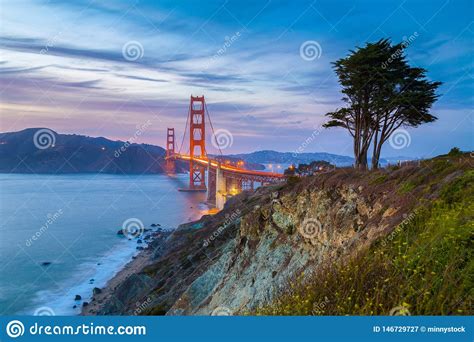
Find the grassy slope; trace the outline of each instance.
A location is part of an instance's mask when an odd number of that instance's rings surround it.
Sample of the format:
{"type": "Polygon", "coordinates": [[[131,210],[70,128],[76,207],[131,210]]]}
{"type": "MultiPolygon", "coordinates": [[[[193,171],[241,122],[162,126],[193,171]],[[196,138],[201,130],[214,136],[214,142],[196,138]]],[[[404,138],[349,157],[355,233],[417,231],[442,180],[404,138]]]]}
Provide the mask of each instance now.
{"type": "MultiPolygon", "coordinates": [[[[474,171],[469,167],[458,177],[443,185],[436,199],[424,202],[397,227],[393,232],[345,263],[332,264],[320,269],[315,273],[296,279],[289,284],[289,288],[270,305],[258,309],[255,314],[270,315],[376,315],[401,314],[426,315],[473,314],[474,280],[474,262],[473,258],[474,242],[474,171]]],[[[428,168],[438,175],[437,179],[408,178],[400,181],[398,193],[406,193],[423,183],[425,192],[429,194],[433,187],[438,186],[442,177],[458,167],[445,158],[431,160],[428,168]]],[[[373,173],[373,183],[384,182],[385,174],[373,173]]]]}

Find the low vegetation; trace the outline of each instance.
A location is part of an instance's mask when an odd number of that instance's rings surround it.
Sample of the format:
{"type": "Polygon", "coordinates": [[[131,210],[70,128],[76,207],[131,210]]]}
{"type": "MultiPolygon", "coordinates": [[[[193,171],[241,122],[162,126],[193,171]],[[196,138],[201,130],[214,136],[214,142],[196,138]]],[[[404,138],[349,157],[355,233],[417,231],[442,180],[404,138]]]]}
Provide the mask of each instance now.
{"type": "MultiPolygon", "coordinates": [[[[474,171],[469,167],[459,172],[460,176],[443,184],[436,199],[419,205],[415,211],[405,216],[404,221],[388,235],[382,238],[370,247],[343,263],[330,264],[319,268],[312,274],[307,270],[289,284],[287,289],[271,304],[257,309],[255,313],[261,315],[462,315],[473,314],[474,282],[474,261],[473,257],[474,245],[474,171]]],[[[408,192],[420,182],[425,181],[425,191],[430,191],[440,180],[431,179],[428,175],[423,179],[400,181],[399,193],[408,192]]],[[[439,176],[452,170],[453,164],[446,161],[454,155],[450,154],[430,161],[429,168],[439,176]]],[[[376,173],[373,183],[383,182],[388,177],[376,173]]]]}

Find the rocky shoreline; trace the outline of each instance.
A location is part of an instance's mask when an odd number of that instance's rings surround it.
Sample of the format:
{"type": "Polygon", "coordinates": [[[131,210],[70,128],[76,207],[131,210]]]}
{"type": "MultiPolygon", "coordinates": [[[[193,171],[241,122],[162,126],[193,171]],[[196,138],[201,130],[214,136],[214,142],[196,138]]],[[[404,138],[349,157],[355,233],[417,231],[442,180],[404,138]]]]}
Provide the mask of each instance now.
{"type": "MultiPolygon", "coordinates": [[[[147,234],[148,246],[144,247],[138,245],[139,253],[135,256],[121,269],[110,279],[102,289],[94,288],[90,302],[83,302],[81,313],[81,315],[95,315],[102,310],[103,304],[111,300],[117,287],[124,282],[130,277],[139,272],[146,266],[152,262],[157,253],[163,245],[167,238],[171,235],[172,231],[159,228],[157,230],[147,234]]],[[[152,227],[156,227],[158,225],[152,225],[152,227]]],[[[117,235],[123,235],[118,232],[117,235]]]]}

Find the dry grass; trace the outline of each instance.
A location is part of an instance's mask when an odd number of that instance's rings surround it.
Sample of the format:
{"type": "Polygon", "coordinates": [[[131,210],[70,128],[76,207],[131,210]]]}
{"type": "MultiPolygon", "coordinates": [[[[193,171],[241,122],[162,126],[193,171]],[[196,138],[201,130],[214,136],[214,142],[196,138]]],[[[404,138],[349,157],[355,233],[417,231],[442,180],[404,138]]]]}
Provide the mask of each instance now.
{"type": "MultiPolygon", "coordinates": [[[[474,219],[474,171],[470,170],[455,180],[443,186],[439,198],[408,216],[402,224],[390,234],[344,264],[336,263],[320,269],[310,276],[302,276],[291,283],[285,293],[277,297],[273,304],[257,309],[255,314],[264,315],[384,315],[409,312],[413,315],[462,315],[473,314],[474,280],[474,219]]],[[[431,166],[440,174],[446,174],[452,166],[446,164],[444,160],[435,160],[431,166]]]]}

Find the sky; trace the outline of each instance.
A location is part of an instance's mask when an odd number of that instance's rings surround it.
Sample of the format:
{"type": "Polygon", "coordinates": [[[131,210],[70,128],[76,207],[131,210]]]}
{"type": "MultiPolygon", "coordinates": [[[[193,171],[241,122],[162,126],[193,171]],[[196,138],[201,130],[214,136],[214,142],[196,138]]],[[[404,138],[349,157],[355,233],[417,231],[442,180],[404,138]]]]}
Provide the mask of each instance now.
{"type": "MultiPolygon", "coordinates": [[[[429,79],[444,82],[438,92],[440,97],[431,110],[438,120],[415,129],[398,132],[402,141],[386,142],[382,156],[429,157],[447,152],[453,145],[465,150],[474,150],[473,75],[474,38],[473,2],[468,0],[394,1],[283,1],[272,0],[252,1],[110,1],[0,0],[0,132],[16,131],[31,127],[46,127],[61,133],[74,133],[165,146],[166,127],[175,127],[179,144],[185,127],[190,95],[205,95],[214,130],[227,141],[224,153],[237,153],[268,149],[280,151],[323,152],[352,155],[351,137],[342,129],[322,129],[326,113],[342,106],[340,87],[331,64],[357,47],[389,37],[394,43],[409,41],[406,53],[409,64],[427,69],[429,79]]],[[[213,145],[208,143],[208,153],[214,153],[213,145]]]]}

